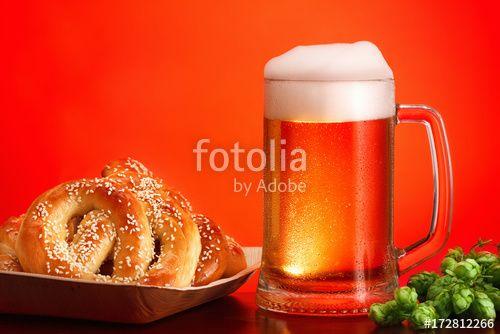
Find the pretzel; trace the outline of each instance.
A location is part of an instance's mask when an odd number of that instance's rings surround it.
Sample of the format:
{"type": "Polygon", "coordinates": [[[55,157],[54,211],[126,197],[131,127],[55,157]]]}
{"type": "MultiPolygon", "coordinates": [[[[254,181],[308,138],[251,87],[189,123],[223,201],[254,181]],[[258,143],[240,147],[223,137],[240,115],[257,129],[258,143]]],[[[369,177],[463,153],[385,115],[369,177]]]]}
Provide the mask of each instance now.
{"type": "Polygon", "coordinates": [[[142,204],[134,194],[113,180],[98,178],[86,179],[65,183],[50,190],[38,197],[31,205],[20,228],[15,247],[17,255],[23,269],[28,272],[75,278],[97,280],[108,279],[95,273],[107,255],[113,248],[113,271],[111,277],[113,281],[126,283],[135,281],[143,277],[153,256],[153,243],[150,226],[142,204]],[[67,224],[73,217],[84,217],[71,244],[67,242],[68,233],[67,224]]]}
{"type": "Polygon", "coordinates": [[[167,187],[161,179],[157,178],[141,163],[130,158],[113,161],[102,170],[102,178],[86,179],[65,183],[44,193],[33,202],[26,214],[18,218],[13,217],[0,227],[0,270],[15,270],[74,278],[158,286],[186,287],[192,284],[196,286],[208,284],[222,277],[230,277],[247,266],[242,249],[233,239],[225,235],[217,225],[203,215],[195,215],[188,200],[179,193],[167,187]],[[160,247],[155,255],[155,243],[160,247]]]}
{"type": "Polygon", "coordinates": [[[146,285],[184,287],[191,285],[201,248],[200,237],[196,226],[191,217],[190,206],[183,196],[165,187],[162,180],[154,177],[152,173],[141,163],[130,158],[113,161],[104,168],[102,175],[119,183],[136,195],[146,208],[146,214],[151,224],[154,239],[160,242],[160,250],[156,260],[150,267],[146,274],[138,283],[146,285]]]}
{"type": "Polygon", "coordinates": [[[0,227],[0,271],[22,271],[22,269],[15,253],[15,244],[21,223],[25,215],[22,215],[18,217],[11,217],[6,220],[0,227]]]}
{"type": "Polygon", "coordinates": [[[221,278],[231,277],[247,267],[247,265],[244,253],[240,245],[231,237],[225,234],[220,227],[207,217],[201,214],[196,214],[192,216],[194,220],[197,223],[201,238],[202,248],[193,284],[195,286],[205,285],[221,278]]]}
{"type": "Polygon", "coordinates": [[[199,286],[208,284],[222,277],[227,267],[229,253],[228,246],[222,231],[212,220],[201,214],[197,214],[192,216],[198,227],[201,238],[202,248],[197,267],[193,283],[194,286],[199,286]]]}
{"type": "Polygon", "coordinates": [[[245,255],[242,248],[231,236],[225,235],[225,239],[227,243],[228,247],[228,256],[227,261],[228,263],[224,272],[223,277],[230,277],[236,274],[246,268],[247,266],[245,255]]]}

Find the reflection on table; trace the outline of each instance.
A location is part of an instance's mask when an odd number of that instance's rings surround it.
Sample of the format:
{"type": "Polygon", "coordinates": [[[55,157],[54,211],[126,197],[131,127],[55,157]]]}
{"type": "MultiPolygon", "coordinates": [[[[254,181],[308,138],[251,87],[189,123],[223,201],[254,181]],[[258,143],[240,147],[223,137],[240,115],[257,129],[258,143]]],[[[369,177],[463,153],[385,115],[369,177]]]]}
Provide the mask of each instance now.
{"type": "MultiPolygon", "coordinates": [[[[173,333],[264,333],[268,334],[309,333],[319,334],[326,333],[339,333],[358,334],[365,333],[384,334],[415,333],[407,327],[378,328],[366,317],[350,318],[311,317],[293,316],[260,310],[255,306],[255,293],[236,293],[231,296],[225,297],[198,307],[146,325],[129,325],[67,319],[14,315],[0,315],[0,333],[77,333],[90,333],[94,334],[103,333],[140,333],[149,334],[160,333],[164,334],[173,333]]],[[[491,334],[495,333],[495,329],[445,329],[434,332],[441,333],[464,333],[491,334]]]]}

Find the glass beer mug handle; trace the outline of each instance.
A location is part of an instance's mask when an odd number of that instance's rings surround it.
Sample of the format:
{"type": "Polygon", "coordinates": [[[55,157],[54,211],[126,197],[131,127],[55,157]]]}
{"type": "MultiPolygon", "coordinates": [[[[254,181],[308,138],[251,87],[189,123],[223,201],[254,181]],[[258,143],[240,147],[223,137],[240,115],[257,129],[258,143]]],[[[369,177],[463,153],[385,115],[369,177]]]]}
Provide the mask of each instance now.
{"type": "Polygon", "coordinates": [[[451,162],[448,143],[444,123],[438,112],[429,106],[419,105],[401,104],[397,106],[397,124],[404,123],[414,123],[423,124],[426,128],[429,140],[432,162],[434,185],[433,210],[430,229],[426,237],[405,248],[400,251],[399,260],[399,270],[400,274],[404,273],[425,261],[437,253],[445,244],[450,233],[453,198],[453,183],[451,162]]]}

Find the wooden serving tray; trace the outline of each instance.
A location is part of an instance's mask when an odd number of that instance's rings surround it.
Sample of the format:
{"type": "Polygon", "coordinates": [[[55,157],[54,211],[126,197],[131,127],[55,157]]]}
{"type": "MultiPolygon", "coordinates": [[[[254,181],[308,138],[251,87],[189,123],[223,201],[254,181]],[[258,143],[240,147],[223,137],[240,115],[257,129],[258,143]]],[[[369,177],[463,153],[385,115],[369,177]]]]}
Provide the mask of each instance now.
{"type": "Polygon", "coordinates": [[[132,285],[132,284],[101,283],[93,281],[79,280],[36,274],[13,272],[0,272],[0,313],[37,315],[84,319],[125,323],[148,323],[188,309],[232,293],[245,283],[254,271],[260,267],[261,255],[261,247],[243,247],[249,267],[232,277],[218,280],[206,286],[182,288],[168,288],[132,285]]]}

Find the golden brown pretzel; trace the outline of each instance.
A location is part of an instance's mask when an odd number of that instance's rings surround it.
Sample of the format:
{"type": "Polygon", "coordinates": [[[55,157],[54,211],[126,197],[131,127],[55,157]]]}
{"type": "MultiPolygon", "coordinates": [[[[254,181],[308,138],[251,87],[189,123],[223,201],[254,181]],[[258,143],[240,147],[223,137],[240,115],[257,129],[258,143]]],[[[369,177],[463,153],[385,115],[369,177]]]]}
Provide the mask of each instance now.
{"type": "Polygon", "coordinates": [[[231,236],[225,235],[225,237],[228,247],[228,256],[226,269],[224,273],[223,277],[230,277],[236,274],[246,268],[247,266],[245,255],[242,248],[231,236]]]}
{"type": "Polygon", "coordinates": [[[226,240],[221,228],[204,215],[197,214],[192,217],[198,226],[198,227],[201,238],[202,247],[193,283],[194,286],[199,286],[208,284],[222,277],[227,267],[229,254],[226,240]]]}
{"type": "Polygon", "coordinates": [[[0,271],[22,271],[22,269],[15,253],[15,244],[21,223],[25,215],[22,215],[18,217],[11,217],[6,220],[0,227],[0,271]]]}
{"type": "Polygon", "coordinates": [[[143,207],[134,194],[112,180],[101,178],[84,179],[59,185],[38,197],[29,208],[21,226],[16,244],[16,252],[23,269],[28,272],[87,279],[103,279],[95,273],[100,261],[106,257],[112,246],[114,250],[114,262],[112,280],[120,282],[129,282],[136,281],[144,275],[153,256],[153,243],[150,226],[143,207]],[[94,226],[95,231],[77,232],[74,238],[88,241],[83,243],[71,245],[66,241],[68,234],[67,225],[72,217],[83,216],[84,225],[94,226]],[[85,216],[92,211],[97,215],[103,215],[98,218],[85,216]],[[111,221],[112,227],[106,226],[111,221]],[[99,262],[93,257],[99,257],[99,262]]]}
{"type": "Polygon", "coordinates": [[[224,233],[221,228],[210,219],[201,214],[196,214],[192,216],[198,226],[202,243],[202,251],[200,255],[193,285],[198,286],[205,285],[221,278],[230,277],[236,274],[247,267],[246,259],[243,251],[241,247],[235,240],[224,233]]]}
{"type": "Polygon", "coordinates": [[[193,215],[191,207],[186,198],[166,186],[141,163],[131,159],[112,161],[102,172],[104,178],[86,179],[65,183],[46,192],[35,200],[24,217],[9,219],[5,225],[0,226],[0,270],[19,270],[68,277],[121,282],[136,282],[147,285],[184,287],[191,284],[204,285],[223,277],[232,276],[247,266],[242,249],[232,238],[226,236],[218,226],[202,215],[193,215]],[[109,259],[113,259],[113,269],[110,277],[98,274],[100,270],[108,271],[102,263],[109,259]],[[161,247],[157,258],[153,260],[155,239],[161,247]],[[203,239],[203,253],[201,249],[200,233],[203,239]],[[15,247],[18,257],[17,261],[14,251],[15,247]],[[6,264],[2,267],[3,258],[6,264]]]}
{"type": "Polygon", "coordinates": [[[140,280],[141,284],[150,285],[184,287],[190,285],[194,275],[201,246],[199,234],[195,224],[192,220],[189,203],[181,195],[166,188],[161,179],[154,178],[152,173],[141,163],[130,158],[111,162],[102,171],[102,176],[115,180],[131,191],[144,204],[148,218],[152,226],[153,236],[160,244],[160,250],[156,262],[152,264],[144,277],[140,280]]]}

